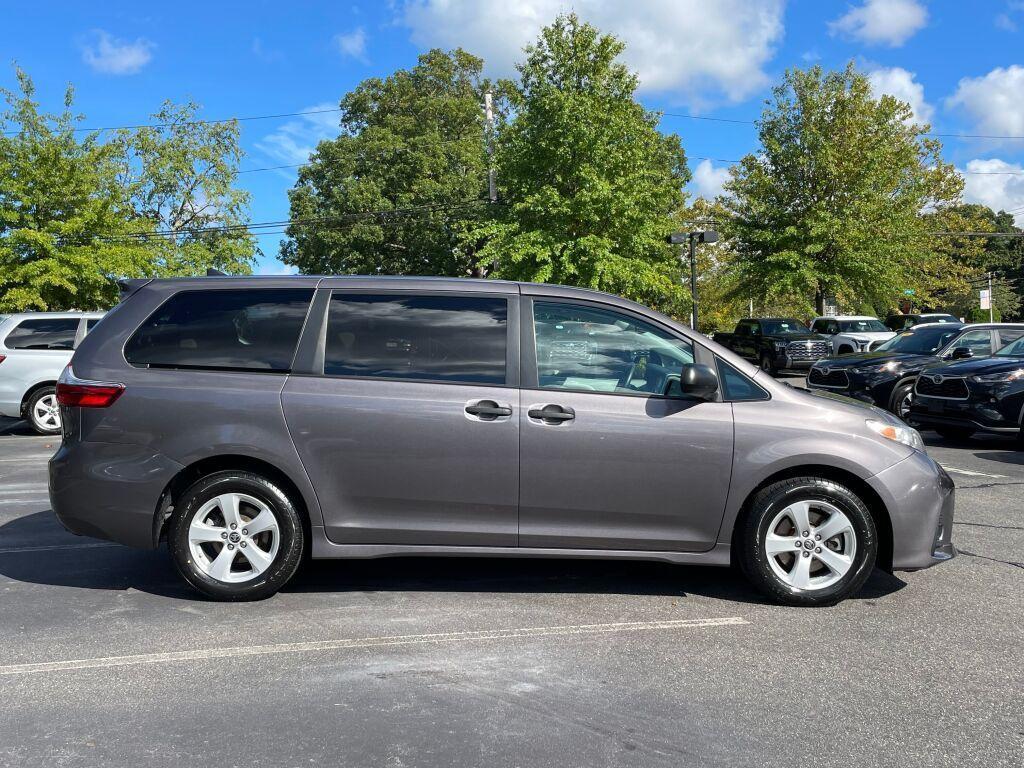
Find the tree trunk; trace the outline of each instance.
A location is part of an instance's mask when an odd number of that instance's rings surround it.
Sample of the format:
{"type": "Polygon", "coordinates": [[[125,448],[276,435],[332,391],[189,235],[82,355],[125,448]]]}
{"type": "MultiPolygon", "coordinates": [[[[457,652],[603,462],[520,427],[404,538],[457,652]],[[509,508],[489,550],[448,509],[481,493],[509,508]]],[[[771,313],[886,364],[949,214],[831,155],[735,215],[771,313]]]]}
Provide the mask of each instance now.
{"type": "Polygon", "coordinates": [[[818,285],[815,296],[815,309],[818,316],[824,315],[825,310],[824,305],[825,295],[822,287],[818,285]]]}

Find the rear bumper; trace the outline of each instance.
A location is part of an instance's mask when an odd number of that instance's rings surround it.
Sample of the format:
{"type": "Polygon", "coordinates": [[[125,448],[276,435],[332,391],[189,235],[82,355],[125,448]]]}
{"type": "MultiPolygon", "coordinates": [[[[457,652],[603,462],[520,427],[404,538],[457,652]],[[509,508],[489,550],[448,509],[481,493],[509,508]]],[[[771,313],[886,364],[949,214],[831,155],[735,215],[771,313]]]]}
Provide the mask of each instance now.
{"type": "Polygon", "coordinates": [[[161,495],[171,480],[183,467],[162,455],[138,445],[82,442],[62,443],[49,463],[49,491],[51,506],[61,524],[70,532],[146,549],[153,549],[157,545],[154,522],[161,495]]]}
{"type": "Polygon", "coordinates": [[[952,540],[955,499],[955,484],[943,469],[924,453],[916,452],[911,456],[868,480],[889,509],[892,528],[892,566],[894,570],[918,570],[944,562],[956,556],[957,552],[952,540]]]}

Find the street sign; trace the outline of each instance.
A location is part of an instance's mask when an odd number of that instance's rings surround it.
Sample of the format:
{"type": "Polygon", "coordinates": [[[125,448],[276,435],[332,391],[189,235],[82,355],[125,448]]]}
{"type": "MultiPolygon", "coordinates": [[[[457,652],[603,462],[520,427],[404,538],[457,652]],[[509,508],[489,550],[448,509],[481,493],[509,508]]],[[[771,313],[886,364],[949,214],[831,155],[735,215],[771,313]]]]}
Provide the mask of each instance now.
{"type": "Polygon", "coordinates": [[[991,309],[991,292],[987,289],[983,289],[979,291],[980,297],[980,308],[984,310],[985,309],[991,309]]]}

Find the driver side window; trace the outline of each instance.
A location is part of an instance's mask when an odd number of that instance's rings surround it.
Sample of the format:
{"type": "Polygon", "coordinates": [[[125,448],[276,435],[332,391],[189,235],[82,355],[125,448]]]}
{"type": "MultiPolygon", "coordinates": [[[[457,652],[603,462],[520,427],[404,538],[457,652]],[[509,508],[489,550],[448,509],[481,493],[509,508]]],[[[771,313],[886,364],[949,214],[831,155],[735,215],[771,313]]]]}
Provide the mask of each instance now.
{"type": "Polygon", "coordinates": [[[681,366],[694,361],[692,344],[628,314],[589,305],[534,301],[533,314],[538,382],[539,388],[647,396],[664,394],[671,376],[678,376],[681,366]]]}

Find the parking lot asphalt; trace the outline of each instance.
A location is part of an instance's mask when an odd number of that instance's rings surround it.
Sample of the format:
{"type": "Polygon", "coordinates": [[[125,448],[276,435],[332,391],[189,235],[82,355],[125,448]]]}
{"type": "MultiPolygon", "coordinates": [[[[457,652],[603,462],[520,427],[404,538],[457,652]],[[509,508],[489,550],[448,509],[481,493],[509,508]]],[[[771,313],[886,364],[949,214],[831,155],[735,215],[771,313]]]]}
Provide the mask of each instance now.
{"type": "Polygon", "coordinates": [[[951,472],[959,488],[954,540],[963,556],[935,569],[892,576],[877,571],[859,596],[831,609],[796,609],[767,604],[730,570],[641,563],[460,559],[309,562],[286,590],[265,602],[235,605],[206,602],[183,587],[164,548],[148,553],[73,536],[62,530],[48,507],[45,464],[58,442],[33,435],[21,423],[0,422],[0,766],[335,766],[648,766],[875,765],[912,766],[1021,765],[1024,746],[1024,456],[1011,441],[978,438],[957,446],[926,432],[930,453],[951,472]]]}

